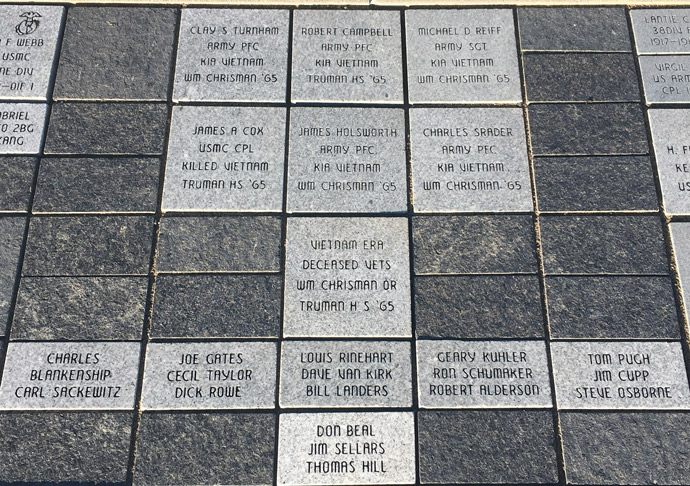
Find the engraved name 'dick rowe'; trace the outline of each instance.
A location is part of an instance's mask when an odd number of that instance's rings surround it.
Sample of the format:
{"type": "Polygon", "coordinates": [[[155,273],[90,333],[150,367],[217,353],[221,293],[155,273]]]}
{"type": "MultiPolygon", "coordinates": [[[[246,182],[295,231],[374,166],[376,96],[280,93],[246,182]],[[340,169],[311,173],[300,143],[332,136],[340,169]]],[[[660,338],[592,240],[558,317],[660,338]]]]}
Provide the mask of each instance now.
{"type": "Polygon", "coordinates": [[[153,343],[148,345],[142,396],[142,408],[152,410],[161,409],[201,409],[270,408],[274,406],[277,347],[275,343],[234,343],[153,343]]]}

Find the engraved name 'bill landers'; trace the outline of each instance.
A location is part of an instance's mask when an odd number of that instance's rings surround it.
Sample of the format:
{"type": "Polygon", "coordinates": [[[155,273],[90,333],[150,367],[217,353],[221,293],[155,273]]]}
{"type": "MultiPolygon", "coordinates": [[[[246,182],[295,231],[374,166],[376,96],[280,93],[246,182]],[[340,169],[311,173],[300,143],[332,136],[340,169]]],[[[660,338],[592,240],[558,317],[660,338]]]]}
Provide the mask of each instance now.
{"type": "Polygon", "coordinates": [[[281,388],[280,401],[282,407],[371,407],[375,406],[398,407],[410,406],[412,402],[411,389],[411,378],[410,343],[391,342],[370,342],[301,341],[283,343],[281,354],[281,388]]]}

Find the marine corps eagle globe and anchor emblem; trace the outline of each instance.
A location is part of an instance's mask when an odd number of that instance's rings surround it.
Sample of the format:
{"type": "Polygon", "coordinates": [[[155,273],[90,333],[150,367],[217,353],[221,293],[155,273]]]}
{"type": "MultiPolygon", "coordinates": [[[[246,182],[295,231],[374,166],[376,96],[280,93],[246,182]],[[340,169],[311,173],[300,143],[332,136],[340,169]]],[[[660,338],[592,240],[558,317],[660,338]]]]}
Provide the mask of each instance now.
{"type": "Polygon", "coordinates": [[[38,19],[42,17],[39,13],[35,12],[24,12],[19,16],[25,19],[19,23],[15,28],[16,33],[20,35],[28,35],[34,33],[38,28],[40,23],[38,19]]]}

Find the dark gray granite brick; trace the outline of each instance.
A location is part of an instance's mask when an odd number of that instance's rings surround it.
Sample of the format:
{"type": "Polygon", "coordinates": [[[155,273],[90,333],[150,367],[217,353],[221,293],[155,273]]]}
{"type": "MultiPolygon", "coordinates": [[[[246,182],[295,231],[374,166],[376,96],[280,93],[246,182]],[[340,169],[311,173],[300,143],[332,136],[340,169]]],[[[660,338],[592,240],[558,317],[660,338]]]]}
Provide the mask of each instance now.
{"type": "Polygon", "coordinates": [[[658,210],[658,202],[652,165],[649,157],[642,156],[620,157],[539,157],[534,160],[536,187],[539,209],[543,211],[611,211],[658,210]]]}
{"type": "Polygon", "coordinates": [[[54,99],[71,99],[166,100],[170,76],[177,17],[177,10],[170,8],[124,8],[96,7],[70,7],[67,16],[59,65],[55,83],[54,99]]]}
{"type": "Polygon", "coordinates": [[[567,216],[541,215],[540,222],[545,272],[552,274],[564,273],[577,274],[667,274],[669,270],[663,231],[659,215],[615,215],[611,216],[597,215],[567,216]]]}
{"type": "Polygon", "coordinates": [[[0,211],[26,212],[28,209],[32,188],[33,177],[37,159],[33,158],[19,157],[0,157],[0,187],[0,211]]]}
{"type": "Polygon", "coordinates": [[[234,217],[208,216],[210,217],[164,217],[161,222],[157,262],[157,271],[190,272],[241,272],[278,271],[281,245],[281,222],[279,218],[270,216],[234,217]]]}
{"type": "Polygon", "coordinates": [[[518,16],[522,49],[529,50],[572,50],[595,51],[631,51],[630,37],[625,8],[518,8],[518,16]]]}
{"type": "Polygon", "coordinates": [[[524,55],[523,59],[528,101],[629,101],[640,102],[641,96],[633,53],[534,53],[524,55]]]}
{"type": "Polygon", "coordinates": [[[414,270],[418,274],[479,273],[512,273],[517,272],[536,273],[537,267],[533,221],[531,216],[513,215],[479,215],[477,216],[418,216],[413,219],[414,270]]]}
{"type": "Polygon", "coordinates": [[[28,340],[141,340],[146,304],[148,277],[22,277],[14,315],[11,339],[28,340]]]}
{"type": "Polygon", "coordinates": [[[659,276],[634,277],[630,276],[604,276],[602,277],[546,277],[546,288],[552,338],[563,339],[617,338],[624,339],[680,339],[680,333],[672,283],[669,277],[659,276]]]}
{"type": "Polygon", "coordinates": [[[685,485],[690,483],[690,413],[582,413],[562,412],[560,416],[565,462],[566,475],[568,484],[593,485],[641,484],[672,484],[685,485]]]}
{"type": "Polygon", "coordinates": [[[415,277],[415,309],[417,337],[470,338],[538,338],[544,336],[539,284],[537,276],[443,276],[415,277]]]}
{"type": "Polygon", "coordinates": [[[235,485],[271,484],[273,479],[275,440],[275,415],[267,413],[246,414],[228,413],[197,413],[185,414],[143,413],[141,420],[137,445],[137,457],[134,475],[134,485],[173,485],[192,484],[199,485],[224,484],[235,485]]]}
{"type": "Polygon", "coordinates": [[[44,158],[41,162],[33,208],[33,212],[154,212],[156,208],[160,167],[160,160],[156,158],[106,158],[44,158]]]}
{"type": "Polygon", "coordinates": [[[169,108],[163,103],[55,103],[52,107],[50,122],[48,127],[44,154],[95,154],[136,155],[160,155],[163,150],[169,108]]]}
{"type": "Polygon", "coordinates": [[[0,414],[0,465],[0,483],[24,482],[28,484],[59,483],[124,483],[126,479],[132,428],[133,415],[129,413],[71,413],[59,412],[39,413],[22,413],[0,414]]]}
{"type": "Polygon", "coordinates": [[[549,154],[593,155],[600,154],[646,154],[649,150],[642,107],[638,104],[626,103],[584,104],[532,104],[529,108],[529,122],[534,155],[549,154]]]}
{"type": "Polygon", "coordinates": [[[282,277],[275,275],[172,275],[162,274],[157,277],[151,331],[152,337],[278,337],[280,333],[280,314],[282,290],[282,277]]]}
{"type": "Polygon", "coordinates": [[[148,272],[154,228],[153,217],[135,216],[70,216],[68,217],[33,217],[31,220],[23,270],[23,275],[57,275],[68,276],[116,274],[137,274],[142,275],[148,272]]]}
{"type": "Polygon", "coordinates": [[[26,221],[24,217],[0,217],[0,335],[4,334],[9,315],[9,311],[17,275],[20,256],[26,221]]]}
{"type": "Polygon", "coordinates": [[[554,432],[552,414],[548,411],[534,411],[514,410],[510,411],[419,411],[418,416],[418,444],[421,483],[526,483],[533,484],[558,482],[554,432]]]}

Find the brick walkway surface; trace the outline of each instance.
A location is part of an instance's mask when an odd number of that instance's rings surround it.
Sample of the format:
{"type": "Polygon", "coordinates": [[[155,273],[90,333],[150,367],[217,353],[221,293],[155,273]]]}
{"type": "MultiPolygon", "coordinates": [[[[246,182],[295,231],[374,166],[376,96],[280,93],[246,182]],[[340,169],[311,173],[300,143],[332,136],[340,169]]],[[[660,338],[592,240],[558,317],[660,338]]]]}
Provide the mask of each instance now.
{"type": "Polygon", "coordinates": [[[369,8],[0,5],[0,484],[254,485],[493,484],[690,484],[690,366],[684,295],[690,272],[690,7],[489,7],[385,7],[369,8]]]}

